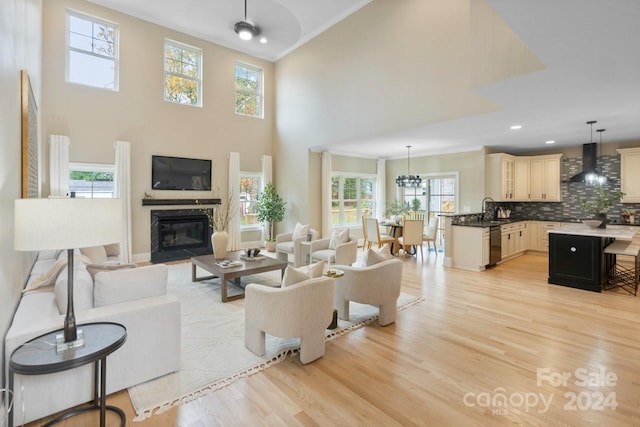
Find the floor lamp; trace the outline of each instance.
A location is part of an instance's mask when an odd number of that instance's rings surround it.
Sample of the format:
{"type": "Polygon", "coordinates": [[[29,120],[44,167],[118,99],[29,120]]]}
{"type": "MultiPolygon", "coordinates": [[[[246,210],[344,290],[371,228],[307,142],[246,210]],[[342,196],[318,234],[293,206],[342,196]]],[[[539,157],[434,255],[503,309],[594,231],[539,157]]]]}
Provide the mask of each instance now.
{"type": "Polygon", "coordinates": [[[67,307],[64,323],[63,335],[58,342],[57,351],[64,351],[83,346],[84,340],[77,328],[73,304],[73,285],[74,253],[75,249],[116,243],[120,241],[123,224],[122,204],[120,199],[50,198],[52,199],[23,199],[15,200],[14,221],[14,249],[21,251],[33,251],[66,249],[68,254],[67,307]]]}

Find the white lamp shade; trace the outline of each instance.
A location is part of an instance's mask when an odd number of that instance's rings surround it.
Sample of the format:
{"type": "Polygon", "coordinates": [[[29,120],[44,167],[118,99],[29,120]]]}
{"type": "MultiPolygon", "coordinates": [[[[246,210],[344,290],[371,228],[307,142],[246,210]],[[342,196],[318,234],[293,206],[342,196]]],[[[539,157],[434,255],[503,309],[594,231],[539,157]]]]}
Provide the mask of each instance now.
{"type": "Polygon", "coordinates": [[[22,251],[51,250],[82,248],[116,243],[121,240],[123,224],[123,216],[122,203],[120,199],[52,198],[54,199],[21,199],[15,200],[14,224],[14,249],[22,251]]]}

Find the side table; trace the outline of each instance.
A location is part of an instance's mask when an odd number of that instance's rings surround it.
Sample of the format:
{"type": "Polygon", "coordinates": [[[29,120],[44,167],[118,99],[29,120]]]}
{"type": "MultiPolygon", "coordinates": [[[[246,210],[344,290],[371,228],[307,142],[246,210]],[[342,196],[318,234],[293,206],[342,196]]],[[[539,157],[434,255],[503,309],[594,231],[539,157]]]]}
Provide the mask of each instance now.
{"type": "MultiPolygon", "coordinates": [[[[62,330],[51,332],[35,338],[18,347],[11,355],[9,365],[9,388],[13,391],[15,374],[28,375],[37,375],[53,373],[72,369],[90,363],[94,363],[94,405],[65,413],[44,425],[48,426],[84,412],[96,410],[100,411],[100,426],[105,427],[106,409],[116,413],[121,417],[121,426],[125,427],[126,421],[126,416],[120,408],[106,405],[106,357],[122,346],[126,340],[127,333],[125,326],[115,323],[104,322],[84,324],[77,327],[83,331],[85,342],[85,346],[56,353],[56,335],[62,334],[62,330]]],[[[13,412],[9,412],[8,427],[13,427],[13,412]]],[[[64,390],[54,390],[53,392],[64,392],[64,390]]]]}

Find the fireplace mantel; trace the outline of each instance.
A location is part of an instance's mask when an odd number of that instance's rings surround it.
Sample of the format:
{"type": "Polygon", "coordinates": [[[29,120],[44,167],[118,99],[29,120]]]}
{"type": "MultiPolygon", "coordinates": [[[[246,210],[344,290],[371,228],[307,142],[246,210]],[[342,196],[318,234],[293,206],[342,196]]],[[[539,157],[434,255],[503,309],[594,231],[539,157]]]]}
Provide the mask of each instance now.
{"type": "Polygon", "coordinates": [[[150,206],[173,205],[217,205],[221,204],[221,199],[217,198],[211,198],[203,199],[199,198],[185,199],[165,199],[145,198],[141,200],[143,206],[150,206]]]}

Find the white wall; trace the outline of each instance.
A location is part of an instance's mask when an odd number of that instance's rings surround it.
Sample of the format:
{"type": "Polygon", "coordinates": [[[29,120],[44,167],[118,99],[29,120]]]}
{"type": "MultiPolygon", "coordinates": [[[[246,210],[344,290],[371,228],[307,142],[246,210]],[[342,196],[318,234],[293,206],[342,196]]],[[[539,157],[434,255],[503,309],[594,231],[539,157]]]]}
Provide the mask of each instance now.
{"type": "MultiPolygon", "coordinates": [[[[14,200],[21,197],[21,112],[20,89],[20,70],[25,69],[29,74],[37,104],[40,104],[41,83],[41,0],[0,0],[0,95],[0,171],[0,255],[0,331],[3,338],[8,329],[23,286],[33,261],[33,254],[13,251],[14,200]]],[[[3,362],[2,367],[2,379],[5,375],[3,362]]]]}
{"type": "MultiPolygon", "coordinates": [[[[158,198],[226,197],[228,178],[228,152],[240,152],[242,171],[259,172],[261,155],[271,154],[274,117],[273,106],[273,64],[81,0],[49,0],[44,2],[44,67],[47,71],[43,79],[42,123],[43,137],[53,134],[69,135],[71,140],[70,157],[73,162],[114,163],[113,141],[122,140],[131,142],[133,254],[144,254],[150,252],[150,207],[141,207],[141,200],[146,192],[158,198]],[[120,26],[120,89],[115,92],[65,83],[65,36],[67,8],[115,22],[120,26]],[[163,101],[163,45],[165,37],[203,49],[203,108],[174,104],[163,101]],[[176,192],[151,190],[151,158],[153,154],[213,159],[213,192],[176,192]],[[236,59],[264,68],[266,101],[264,120],[235,115],[234,68],[236,59]]],[[[45,177],[44,190],[48,192],[48,182],[45,177]]]]}

